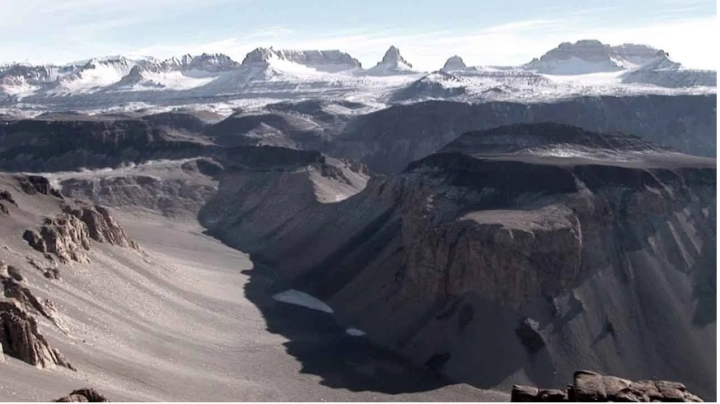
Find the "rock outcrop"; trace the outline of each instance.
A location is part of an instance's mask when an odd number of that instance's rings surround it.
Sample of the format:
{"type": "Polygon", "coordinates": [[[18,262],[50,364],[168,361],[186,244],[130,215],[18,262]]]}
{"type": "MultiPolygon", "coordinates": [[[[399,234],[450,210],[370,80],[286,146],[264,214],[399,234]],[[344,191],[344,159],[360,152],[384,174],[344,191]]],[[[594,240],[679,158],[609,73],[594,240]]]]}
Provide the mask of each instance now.
{"type": "Polygon", "coordinates": [[[24,309],[21,304],[13,300],[0,299],[0,343],[5,354],[39,368],[54,368],[58,366],[75,369],[59,351],[49,346],[48,342],[39,331],[35,318],[24,309]]]}
{"type": "Polygon", "coordinates": [[[76,201],[79,207],[71,208],[66,208],[66,212],[77,218],[85,224],[87,228],[89,237],[98,242],[126,248],[139,249],[139,246],[134,241],[130,240],[126,233],[114,219],[106,208],[98,205],[90,205],[76,201]]]}
{"type": "Polygon", "coordinates": [[[28,229],[23,233],[23,239],[34,249],[44,254],[51,254],[56,257],[61,263],[68,264],[72,262],[85,263],[91,262],[85,253],[90,249],[89,233],[87,225],[77,217],[67,213],[63,213],[54,218],[46,218],[41,228],[37,231],[28,229]]]}
{"type": "Polygon", "coordinates": [[[91,388],[84,388],[82,389],[74,390],[67,396],[54,400],[54,402],[110,402],[107,398],[95,390],[91,388]]]}
{"type": "MultiPolygon", "coordinates": [[[[18,276],[12,276],[12,271],[9,277],[0,273],[0,283],[2,286],[2,290],[5,298],[13,299],[23,307],[28,312],[41,315],[53,322],[56,326],[62,330],[66,329],[65,325],[57,315],[57,311],[51,300],[37,298],[28,287],[22,285],[18,279],[18,276]]],[[[11,266],[10,268],[16,268],[11,266]]]]}
{"type": "Polygon", "coordinates": [[[54,218],[47,218],[41,228],[37,231],[28,229],[23,235],[23,239],[36,250],[44,254],[52,254],[62,263],[67,264],[71,262],[86,263],[91,262],[86,254],[90,247],[90,240],[126,248],[138,249],[138,244],[129,239],[122,228],[116,222],[105,208],[96,205],[94,206],[81,203],[74,207],[66,207],[64,212],[54,218]]]}
{"type": "Polygon", "coordinates": [[[511,396],[511,402],[704,402],[699,397],[689,392],[683,383],[657,380],[632,381],[612,376],[606,376],[590,371],[579,371],[575,373],[573,383],[563,390],[555,389],[539,389],[531,386],[513,385],[511,396]]]}
{"type": "Polygon", "coordinates": [[[28,175],[26,176],[20,176],[16,177],[21,188],[26,194],[31,195],[37,194],[50,195],[62,199],[61,193],[56,189],[52,187],[49,181],[46,177],[35,175],[28,175]]]}

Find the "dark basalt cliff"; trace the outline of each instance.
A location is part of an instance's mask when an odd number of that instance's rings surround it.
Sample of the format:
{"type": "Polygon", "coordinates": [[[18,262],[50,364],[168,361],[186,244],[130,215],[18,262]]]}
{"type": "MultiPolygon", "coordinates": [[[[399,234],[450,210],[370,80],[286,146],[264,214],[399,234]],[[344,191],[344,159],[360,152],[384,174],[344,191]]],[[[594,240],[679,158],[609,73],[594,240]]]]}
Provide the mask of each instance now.
{"type": "Polygon", "coordinates": [[[287,174],[260,178],[248,172],[227,172],[221,180],[216,205],[211,200],[202,219],[212,233],[270,266],[297,287],[329,303],[343,323],[364,330],[372,340],[460,381],[486,388],[521,384],[560,385],[578,368],[589,368],[633,379],[658,378],[681,381],[704,398],[715,397],[716,161],[665,151],[635,137],[616,134],[609,138],[566,125],[521,125],[467,135],[443,151],[415,162],[397,176],[373,178],[364,191],[342,202],[318,205],[307,188],[296,196],[278,199],[276,190],[288,184],[287,174]],[[487,147],[488,140],[502,133],[507,146],[487,147]],[[243,201],[230,209],[218,209],[221,200],[243,201]],[[562,157],[539,146],[565,147],[562,157]]]}
{"type": "Polygon", "coordinates": [[[442,101],[432,101],[392,107],[359,117],[350,122],[338,136],[323,151],[331,155],[342,156],[363,162],[372,170],[383,173],[395,173],[401,171],[412,161],[428,156],[466,132],[513,124],[556,122],[577,126],[587,130],[603,132],[618,131],[637,135],[660,146],[671,147],[688,154],[712,157],[716,155],[716,95],[675,96],[645,95],[617,97],[613,96],[585,97],[550,103],[491,102],[476,104],[442,101]]]}
{"type": "Polygon", "coordinates": [[[81,168],[95,168],[114,167],[124,163],[141,163],[149,160],[186,158],[204,154],[208,146],[197,139],[192,139],[176,134],[165,127],[156,127],[149,123],[138,119],[119,119],[95,118],[83,116],[58,120],[26,119],[0,124],[0,169],[7,171],[29,171],[34,172],[75,170],[81,168]]]}

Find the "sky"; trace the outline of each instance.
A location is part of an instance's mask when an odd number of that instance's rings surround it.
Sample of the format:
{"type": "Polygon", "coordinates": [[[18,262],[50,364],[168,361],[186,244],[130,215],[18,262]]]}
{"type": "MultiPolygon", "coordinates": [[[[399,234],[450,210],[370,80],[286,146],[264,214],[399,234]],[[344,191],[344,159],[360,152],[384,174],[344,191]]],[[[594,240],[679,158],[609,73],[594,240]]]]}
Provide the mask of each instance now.
{"type": "Polygon", "coordinates": [[[525,63],[564,42],[572,42],[582,39],[597,39],[607,44],[637,43],[650,45],[667,51],[672,59],[692,68],[718,69],[717,6],[715,0],[547,0],[254,0],[0,0],[0,62],[61,63],[112,55],[168,57],[186,54],[225,53],[239,61],[253,48],[273,46],[277,49],[338,49],[349,53],[368,67],[375,66],[390,45],[397,45],[404,57],[418,69],[433,70],[440,68],[448,57],[459,54],[468,65],[517,65],[525,63]]]}

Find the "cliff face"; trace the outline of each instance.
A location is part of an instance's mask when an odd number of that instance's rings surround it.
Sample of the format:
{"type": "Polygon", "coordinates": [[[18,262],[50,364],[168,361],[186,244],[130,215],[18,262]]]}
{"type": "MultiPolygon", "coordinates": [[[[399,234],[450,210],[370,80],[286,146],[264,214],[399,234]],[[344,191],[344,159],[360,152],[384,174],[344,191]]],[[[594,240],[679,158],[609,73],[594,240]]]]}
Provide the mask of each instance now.
{"type": "Polygon", "coordinates": [[[229,200],[256,200],[219,213],[205,224],[220,237],[278,270],[293,286],[328,302],[345,324],[362,329],[373,340],[455,379],[485,388],[524,383],[559,385],[581,367],[637,379],[656,377],[683,382],[704,397],[715,397],[715,290],[708,285],[715,272],[716,174],[715,161],[654,149],[638,138],[619,135],[609,143],[602,135],[560,125],[506,127],[506,143],[521,144],[516,138],[536,134],[541,145],[558,139],[573,153],[580,147],[584,153],[560,157],[529,147],[486,154],[483,131],[462,139],[464,152],[455,152],[452,147],[414,163],[394,178],[375,177],[360,194],[335,204],[310,203],[310,197],[278,201],[234,181],[220,184],[219,193],[229,200]],[[258,238],[269,218],[279,224],[258,238]]]}
{"type": "Polygon", "coordinates": [[[60,171],[90,168],[112,167],[125,163],[138,163],[155,159],[176,159],[201,155],[206,147],[201,142],[177,135],[165,128],[156,127],[149,123],[138,119],[112,119],[81,116],[62,119],[45,120],[41,119],[27,119],[9,122],[0,126],[0,169],[11,171],[60,171]]]}
{"type": "Polygon", "coordinates": [[[497,102],[470,104],[442,101],[435,101],[391,107],[384,110],[361,116],[351,122],[323,151],[330,155],[341,156],[361,161],[374,171],[384,173],[395,173],[401,171],[412,161],[428,156],[466,132],[513,124],[554,122],[572,125],[588,130],[601,132],[618,131],[639,136],[658,145],[671,147],[689,154],[714,157],[716,153],[716,96],[638,96],[634,97],[587,97],[558,102],[529,104],[497,102]]]}

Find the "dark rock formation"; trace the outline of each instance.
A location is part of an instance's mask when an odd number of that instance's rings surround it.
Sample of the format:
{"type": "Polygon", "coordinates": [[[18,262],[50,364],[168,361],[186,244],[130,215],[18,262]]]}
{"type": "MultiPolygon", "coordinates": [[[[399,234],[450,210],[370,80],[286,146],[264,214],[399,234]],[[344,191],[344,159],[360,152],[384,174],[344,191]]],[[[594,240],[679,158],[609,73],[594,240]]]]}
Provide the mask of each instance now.
{"type": "Polygon", "coordinates": [[[564,123],[592,131],[603,132],[619,131],[639,136],[660,146],[667,146],[690,154],[712,157],[716,155],[716,95],[678,96],[647,95],[620,97],[611,96],[583,97],[562,101],[543,103],[488,102],[476,104],[444,101],[430,101],[392,107],[357,117],[320,150],[335,157],[344,157],[363,162],[376,173],[398,173],[411,162],[436,152],[444,146],[466,132],[488,129],[504,125],[549,122],[564,123]]]}
{"type": "Polygon", "coordinates": [[[32,195],[36,194],[51,195],[62,199],[62,196],[59,191],[51,186],[48,179],[42,176],[32,175],[26,176],[16,176],[17,180],[22,190],[27,194],[32,195]]]}
{"type": "Polygon", "coordinates": [[[5,190],[1,190],[3,191],[0,191],[0,201],[4,201],[16,206],[17,206],[17,204],[12,195],[9,191],[5,190]]]}
{"type": "Polygon", "coordinates": [[[95,390],[91,388],[84,388],[82,389],[74,390],[67,396],[54,400],[54,402],[110,402],[107,398],[99,393],[95,390]]]}
{"type": "Polygon", "coordinates": [[[0,213],[7,215],[11,214],[10,213],[8,209],[4,204],[0,202],[0,213]]]}
{"type": "Polygon", "coordinates": [[[45,338],[40,334],[36,320],[16,301],[0,299],[0,341],[4,353],[39,368],[52,368],[60,366],[75,370],[58,351],[50,347],[45,338]]]}
{"type": "Polygon", "coordinates": [[[125,232],[114,219],[106,208],[98,205],[88,205],[80,202],[77,208],[66,208],[66,212],[79,219],[86,225],[88,232],[90,238],[98,242],[126,248],[139,249],[138,244],[129,239],[125,232]]]}
{"type": "Polygon", "coordinates": [[[73,261],[81,263],[88,263],[90,260],[85,253],[90,247],[88,227],[84,222],[71,214],[63,213],[53,219],[47,218],[41,228],[37,231],[27,229],[23,235],[23,239],[33,248],[42,253],[50,253],[57,257],[61,263],[67,264],[73,261]]]}
{"type": "Polygon", "coordinates": [[[138,245],[127,237],[124,231],[112,217],[106,209],[100,206],[93,206],[79,203],[77,207],[66,207],[65,212],[52,219],[48,218],[38,232],[30,229],[26,230],[22,237],[30,246],[42,253],[49,253],[57,257],[60,262],[67,264],[73,261],[81,263],[86,263],[90,262],[85,252],[90,249],[90,239],[103,243],[134,249],[139,249],[138,245]]]}
{"type": "Polygon", "coordinates": [[[218,195],[199,215],[204,225],[218,238],[252,255],[254,261],[272,267],[294,287],[327,302],[342,321],[365,331],[369,339],[422,364],[428,364],[454,380],[485,388],[507,387],[513,383],[557,384],[577,369],[591,366],[608,373],[628,372],[629,378],[649,374],[681,382],[706,397],[715,396],[714,326],[715,290],[701,287],[716,270],[716,161],[670,152],[634,136],[601,134],[563,125],[523,125],[471,134],[442,151],[410,164],[399,176],[373,178],[362,192],[340,203],[318,204],[300,171],[227,171],[221,176],[218,195]]]}
{"type": "Polygon", "coordinates": [[[699,397],[690,393],[682,383],[655,380],[634,382],[612,376],[604,376],[594,372],[586,371],[575,372],[573,384],[569,385],[566,390],[554,390],[540,389],[528,386],[514,385],[511,394],[511,402],[652,402],[704,402],[699,397]]]}
{"type": "MultiPolygon", "coordinates": [[[[192,139],[185,135],[178,135],[168,128],[155,126],[151,123],[140,119],[106,119],[90,117],[72,117],[64,119],[26,119],[14,121],[0,127],[0,169],[11,171],[27,171],[32,172],[73,170],[81,168],[93,168],[114,167],[124,163],[141,163],[145,161],[157,159],[179,159],[209,154],[207,142],[192,139]]],[[[47,192],[51,191],[46,181],[38,178],[42,183],[35,184],[33,179],[28,178],[23,181],[27,184],[22,188],[29,190],[36,187],[37,192],[44,188],[47,192]]]]}

